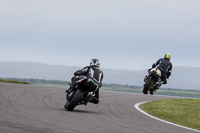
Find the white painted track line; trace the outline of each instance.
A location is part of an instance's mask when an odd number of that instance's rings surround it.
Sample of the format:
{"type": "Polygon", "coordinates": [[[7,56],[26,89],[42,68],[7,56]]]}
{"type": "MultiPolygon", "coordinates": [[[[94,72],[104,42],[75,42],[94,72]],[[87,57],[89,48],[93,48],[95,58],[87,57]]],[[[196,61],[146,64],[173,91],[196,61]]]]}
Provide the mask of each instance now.
{"type": "Polygon", "coordinates": [[[187,129],[193,131],[200,132],[200,130],[198,130],[190,128],[183,126],[173,123],[169,122],[159,118],[153,116],[149,114],[141,109],[140,110],[140,105],[144,104],[145,103],[150,102],[148,101],[144,101],[146,102],[141,102],[134,105],[135,108],[142,113],[152,118],[160,121],[165,123],[173,125],[179,127],[187,129]]]}

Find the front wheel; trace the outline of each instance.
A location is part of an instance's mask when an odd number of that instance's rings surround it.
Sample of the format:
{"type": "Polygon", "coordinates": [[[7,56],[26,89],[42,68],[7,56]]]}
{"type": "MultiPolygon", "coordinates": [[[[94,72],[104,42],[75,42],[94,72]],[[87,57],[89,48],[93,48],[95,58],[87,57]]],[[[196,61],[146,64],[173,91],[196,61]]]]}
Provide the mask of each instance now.
{"type": "Polygon", "coordinates": [[[82,100],[83,95],[83,91],[81,90],[77,90],[72,99],[66,103],[65,107],[68,111],[72,111],[75,107],[76,105],[77,107],[78,103],[82,100]]]}
{"type": "Polygon", "coordinates": [[[145,94],[148,94],[150,90],[150,89],[154,84],[154,80],[153,80],[150,78],[145,84],[143,90],[144,95],[145,94]]]}

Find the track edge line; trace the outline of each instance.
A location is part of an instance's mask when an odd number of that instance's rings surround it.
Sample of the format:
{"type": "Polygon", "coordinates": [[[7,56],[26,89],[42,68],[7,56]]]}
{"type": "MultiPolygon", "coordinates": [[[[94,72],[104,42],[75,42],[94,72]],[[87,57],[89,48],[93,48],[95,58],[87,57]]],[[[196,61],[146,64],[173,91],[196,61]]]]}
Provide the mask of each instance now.
{"type": "Polygon", "coordinates": [[[180,125],[167,121],[164,120],[151,115],[141,109],[140,106],[141,105],[150,101],[146,101],[144,102],[136,103],[134,106],[137,110],[146,115],[152,118],[165,123],[179,127],[190,130],[198,132],[200,132],[200,130],[195,129],[187,127],[180,125]]]}

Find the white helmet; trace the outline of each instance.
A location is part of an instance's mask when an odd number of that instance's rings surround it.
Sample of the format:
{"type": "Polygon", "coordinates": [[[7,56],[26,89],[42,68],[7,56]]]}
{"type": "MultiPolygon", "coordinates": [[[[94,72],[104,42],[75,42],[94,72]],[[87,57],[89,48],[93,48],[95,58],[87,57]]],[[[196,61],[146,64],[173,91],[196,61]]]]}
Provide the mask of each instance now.
{"type": "Polygon", "coordinates": [[[95,58],[91,60],[90,65],[90,66],[94,66],[99,68],[100,66],[99,60],[95,58]]]}

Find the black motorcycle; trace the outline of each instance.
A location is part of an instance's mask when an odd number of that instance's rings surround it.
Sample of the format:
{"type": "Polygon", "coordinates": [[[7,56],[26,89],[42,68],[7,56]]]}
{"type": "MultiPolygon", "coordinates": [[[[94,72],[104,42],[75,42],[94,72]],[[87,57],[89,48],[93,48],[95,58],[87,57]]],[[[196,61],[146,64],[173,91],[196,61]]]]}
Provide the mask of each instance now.
{"type": "Polygon", "coordinates": [[[74,109],[77,105],[81,105],[82,104],[87,105],[88,102],[95,96],[95,92],[100,86],[98,82],[99,81],[97,81],[93,78],[89,77],[89,78],[85,76],[79,76],[77,83],[76,81],[76,86],[71,93],[67,93],[66,96],[67,103],[66,103],[64,107],[69,111],[73,111],[74,109]]]}
{"type": "Polygon", "coordinates": [[[161,75],[161,71],[159,69],[155,68],[154,68],[150,70],[149,69],[149,74],[145,76],[147,77],[144,78],[144,83],[145,81],[143,91],[144,94],[148,94],[150,91],[151,96],[152,95],[156,92],[156,90],[160,88],[161,84],[161,78],[160,80],[161,75]]]}

